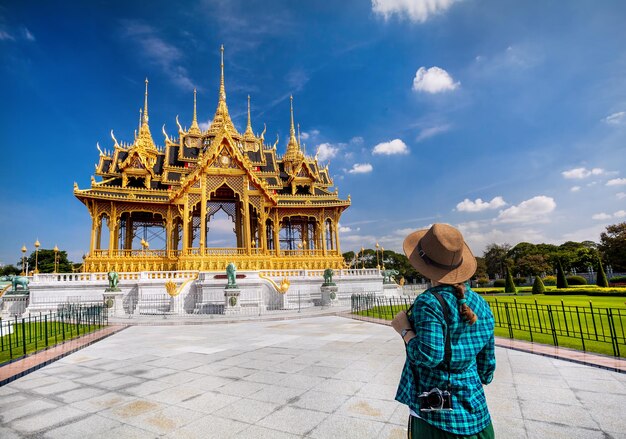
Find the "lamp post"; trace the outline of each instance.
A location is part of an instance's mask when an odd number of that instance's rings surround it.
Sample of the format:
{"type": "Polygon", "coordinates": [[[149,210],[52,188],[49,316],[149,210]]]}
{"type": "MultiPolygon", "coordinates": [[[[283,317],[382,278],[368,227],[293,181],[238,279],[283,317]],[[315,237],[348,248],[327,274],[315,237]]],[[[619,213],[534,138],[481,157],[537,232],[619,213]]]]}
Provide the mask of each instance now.
{"type": "Polygon", "coordinates": [[[54,249],[53,247],[54,255],[54,273],[57,273],[58,269],[58,254],[59,250],[57,245],[55,243],[54,249]]]}
{"type": "Polygon", "coordinates": [[[33,274],[37,274],[39,273],[38,266],[38,248],[40,247],[40,243],[37,239],[34,244],[34,245],[36,248],[36,254],[35,269],[33,272],[33,274]]]}
{"type": "Polygon", "coordinates": [[[381,247],[381,258],[382,270],[385,270],[384,261],[384,247],[381,247]]]}
{"type": "Polygon", "coordinates": [[[362,269],[364,269],[364,249],[365,248],[361,247],[361,255],[362,269]]]}
{"type": "Polygon", "coordinates": [[[378,254],[379,248],[379,243],[376,243],[375,245],[376,251],[377,265],[377,269],[380,270],[380,266],[378,254]]]}
{"type": "Polygon", "coordinates": [[[22,249],[21,247],[22,255],[22,270],[21,275],[23,276],[27,275],[25,261],[25,255],[27,251],[27,249],[25,245],[23,245],[22,249]]]}

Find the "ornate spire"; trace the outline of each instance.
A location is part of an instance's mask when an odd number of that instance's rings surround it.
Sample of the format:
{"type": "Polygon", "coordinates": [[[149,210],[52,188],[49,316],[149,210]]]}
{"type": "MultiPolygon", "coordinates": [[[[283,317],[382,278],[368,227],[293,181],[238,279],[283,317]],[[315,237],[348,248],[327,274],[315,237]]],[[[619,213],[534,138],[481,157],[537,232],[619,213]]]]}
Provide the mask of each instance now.
{"type": "Polygon", "coordinates": [[[290,115],[291,119],[290,130],[290,138],[288,143],[286,152],[284,158],[285,161],[294,161],[299,158],[302,154],[300,150],[298,142],[296,138],[295,131],[294,119],[293,108],[293,96],[290,96],[290,115]]]}
{"type": "Polygon", "coordinates": [[[193,116],[192,123],[190,128],[188,132],[190,134],[200,135],[201,133],[197,120],[197,115],[196,96],[197,92],[195,88],[194,89],[194,99],[193,116]]]}
{"type": "Polygon", "coordinates": [[[219,93],[217,110],[209,130],[209,134],[216,134],[221,127],[225,127],[230,133],[239,136],[239,134],[235,128],[229,115],[226,103],[226,97],[224,75],[224,48],[222,44],[221,49],[221,73],[219,93]]]}
{"type": "Polygon", "coordinates": [[[134,144],[137,147],[146,150],[156,151],[156,147],[152,138],[148,123],[149,119],[148,112],[148,80],[146,77],[145,84],[145,88],[144,105],[143,112],[140,108],[140,121],[141,121],[138,134],[134,144]]]}
{"type": "Polygon", "coordinates": [[[145,82],[145,90],[144,107],[142,123],[148,124],[149,117],[148,116],[148,80],[146,77],[145,82]]]}
{"type": "Polygon", "coordinates": [[[246,130],[244,133],[244,140],[251,140],[251,141],[255,140],[255,137],[252,129],[251,122],[250,100],[250,95],[248,95],[247,119],[247,125],[246,130]]]}

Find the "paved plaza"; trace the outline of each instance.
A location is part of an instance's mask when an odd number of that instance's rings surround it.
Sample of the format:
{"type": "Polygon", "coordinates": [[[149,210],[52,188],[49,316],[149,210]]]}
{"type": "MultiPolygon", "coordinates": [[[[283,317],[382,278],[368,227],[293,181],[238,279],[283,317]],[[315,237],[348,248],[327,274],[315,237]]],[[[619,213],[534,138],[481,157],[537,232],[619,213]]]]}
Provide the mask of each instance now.
{"type": "MultiPolygon", "coordinates": [[[[393,400],[404,357],[404,346],[390,327],[333,316],[320,317],[278,321],[254,321],[197,325],[133,326],[0,388],[0,438],[166,438],[405,438],[408,409],[393,400]]],[[[494,381],[486,390],[497,436],[501,438],[626,438],[626,375],[517,351],[497,348],[498,365],[494,381]]]]}

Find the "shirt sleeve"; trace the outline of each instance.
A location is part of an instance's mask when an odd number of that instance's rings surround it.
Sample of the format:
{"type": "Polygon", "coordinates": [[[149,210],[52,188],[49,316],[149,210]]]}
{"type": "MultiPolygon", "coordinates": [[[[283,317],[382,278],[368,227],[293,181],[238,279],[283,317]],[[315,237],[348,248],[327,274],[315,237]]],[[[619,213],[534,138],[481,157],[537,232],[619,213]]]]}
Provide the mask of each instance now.
{"type": "Polygon", "coordinates": [[[439,316],[431,304],[426,301],[417,301],[415,305],[412,320],[416,336],[410,340],[407,346],[407,357],[410,362],[415,365],[422,365],[428,368],[433,368],[440,364],[444,358],[444,326],[442,322],[443,315],[439,316]]]}
{"type": "Polygon", "coordinates": [[[496,367],[495,350],[495,339],[492,331],[489,340],[477,356],[477,369],[481,382],[486,385],[492,381],[494,372],[496,367]]]}

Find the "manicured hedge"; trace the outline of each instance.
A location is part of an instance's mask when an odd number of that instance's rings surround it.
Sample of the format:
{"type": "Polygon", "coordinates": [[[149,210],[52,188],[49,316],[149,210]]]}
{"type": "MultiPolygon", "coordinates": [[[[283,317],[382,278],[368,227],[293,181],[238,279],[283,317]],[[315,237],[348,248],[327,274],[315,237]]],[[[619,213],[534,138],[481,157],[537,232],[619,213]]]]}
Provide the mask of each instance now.
{"type": "Polygon", "coordinates": [[[575,275],[571,275],[573,276],[569,276],[565,279],[567,279],[568,285],[587,285],[587,281],[584,277],[575,275]]]}
{"type": "Polygon", "coordinates": [[[626,276],[615,276],[609,279],[610,284],[611,283],[625,283],[626,285],[626,276]]]}
{"type": "Polygon", "coordinates": [[[493,287],[499,287],[504,288],[506,285],[506,280],[504,279],[496,279],[493,283],[493,287]]]}
{"type": "Polygon", "coordinates": [[[626,297],[626,288],[597,288],[599,287],[582,288],[563,288],[555,290],[547,290],[543,293],[546,295],[576,295],[599,296],[609,296],[626,297]]]}
{"type": "Polygon", "coordinates": [[[556,277],[554,276],[547,276],[542,279],[542,280],[545,286],[556,286],[556,277]]]}

